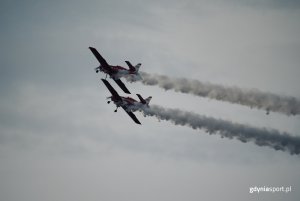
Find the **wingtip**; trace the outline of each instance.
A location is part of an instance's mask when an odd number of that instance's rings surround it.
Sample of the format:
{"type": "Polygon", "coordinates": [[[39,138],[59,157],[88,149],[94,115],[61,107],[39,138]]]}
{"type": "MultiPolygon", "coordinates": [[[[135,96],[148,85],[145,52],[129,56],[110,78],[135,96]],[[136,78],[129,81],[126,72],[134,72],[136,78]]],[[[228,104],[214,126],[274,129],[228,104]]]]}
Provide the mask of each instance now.
{"type": "Polygon", "coordinates": [[[103,79],[101,79],[102,81],[105,85],[109,84],[109,82],[107,80],[103,79]]]}
{"type": "Polygon", "coordinates": [[[131,94],[131,92],[126,88],[124,88],[123,91],[127,94],[131,94]]]}

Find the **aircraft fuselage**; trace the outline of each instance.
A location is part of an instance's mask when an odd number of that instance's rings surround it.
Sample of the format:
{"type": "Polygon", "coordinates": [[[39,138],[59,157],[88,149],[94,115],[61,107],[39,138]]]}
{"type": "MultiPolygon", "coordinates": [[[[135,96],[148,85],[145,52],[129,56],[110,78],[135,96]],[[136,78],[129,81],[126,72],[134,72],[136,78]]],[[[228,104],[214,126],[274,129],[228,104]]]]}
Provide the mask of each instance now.
{"type": "Polygon", "coordinates": [[[138,110],[145,106],[146,105],[132,98],[128,97],[121,97],[121,100],[117,100],[113,95],[111,98],[110,96],[111,101],[113,101],[116,106],[119,107],[123,107],[128,108],[125,110],[133,112],[138,110]]]}
{"type": "Polygon", "coordinates": [[[142,78],[138,72],[128,69],[125,68],[121,66],[113,66],[111,65],[109,66],[111,70],[106,70],[108,69],[101,66],[95,68],[95,70],[97,74],[100,70],[101,71],[106,74],[107,74],[113,79],[120,79],[122,77],[129,77],[129,81],[137,81],[142,79],[142,78]]]}

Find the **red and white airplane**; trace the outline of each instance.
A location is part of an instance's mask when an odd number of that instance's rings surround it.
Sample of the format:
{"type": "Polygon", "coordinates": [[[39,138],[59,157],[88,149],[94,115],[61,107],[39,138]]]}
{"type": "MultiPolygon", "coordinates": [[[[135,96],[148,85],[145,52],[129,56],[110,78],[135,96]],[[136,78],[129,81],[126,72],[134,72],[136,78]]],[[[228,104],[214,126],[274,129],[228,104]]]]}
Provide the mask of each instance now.
{"type": "Polygon", "coordinates": [[[152,97],[151,96],[145,99],[144,100],[140,94],[137,94],[137,95],[140,100],[141,101],[136,101],[135,99],[128,97],[124,97],[120,96],[110,84],[107,80],[103,79],[101,79],[108,89],[112,95],[113,96],[107,97],[112,100],[107,102],[108,104],[112,101],[113,101],[117,108],[113,111],[116,112],[119,107],[122,107],[133,120],[135,123],[140,124],[141,124],[133,112],[134,112],[143,108],[144,107],[149,107],[149,103],[152,97]]]}
{"type": "Polygon", "coordinates": [[[139,63],[135,66],[132,65],[129,61],[125,61],[126,63],[129,67],[129,69],[127,69],[121,66],[117,66],[109,65],[106,61],[99,53],[95,48],[91,47],[89,47],[89,48],[100,63],[100,66],[95,68],[96,74],[97,72],[101,71],[109,75],[119,86],[124,92],[130,94],[129,90],[128,90],[124,84],[120,79],[121,77],[125,77],[132,82],[134,82],[142,79],[142,78],[138,71],[141,65],[141,63],[139,63]]]}

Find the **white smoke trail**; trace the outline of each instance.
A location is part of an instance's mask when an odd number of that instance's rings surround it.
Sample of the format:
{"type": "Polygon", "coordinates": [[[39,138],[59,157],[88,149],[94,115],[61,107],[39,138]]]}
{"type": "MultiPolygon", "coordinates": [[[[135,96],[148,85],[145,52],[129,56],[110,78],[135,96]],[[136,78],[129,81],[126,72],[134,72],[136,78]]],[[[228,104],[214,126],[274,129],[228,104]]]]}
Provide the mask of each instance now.
{"type": "Polygon", "coordinates": [[[261,146],[267,146],[277,150],[287,151],[291,154],[300,154],[300,137],[296,137],[291,135],[286,132],[282,133],[274,129],[258,128],[253,127],[241,124],[233,123],[229,121],[222,120],[204,116],[190,112],[182,111],[178,109],[167,109],[160,106],[155,105],[151,105],[148,109],[147,107],[141,109],[145,116],[155,116],[162,120],[170,121],[176,125],[188,126],[194,129],[203,129],[210,134],[218,134],[224,137],[231,139],[235,138],[243,142],[253,141],[256,145],[261,146]]]}
{"type": "Polygon", "coordinates": [[[143,72],[141,72],[143,79],[141,82],[146,85],[157,85],[162,88],[166,90],[172,89],[179,92],[193,94],[197,96],[206,97],[214,99],[247,106],[260,109],[265,109],[269,114],[269,111],[277,112],[282,113],[288,115],[300,115],[300,100],[294,97],[290,97],[282,96],[270,93],[262,92],[258,90],[252,89],[243,89],[236,87],[227,87],[220,85],[205,83],[195,80],[190,80],[182,78],[171,78],[166,76],[158,75],[153,75],[143,72]]]}

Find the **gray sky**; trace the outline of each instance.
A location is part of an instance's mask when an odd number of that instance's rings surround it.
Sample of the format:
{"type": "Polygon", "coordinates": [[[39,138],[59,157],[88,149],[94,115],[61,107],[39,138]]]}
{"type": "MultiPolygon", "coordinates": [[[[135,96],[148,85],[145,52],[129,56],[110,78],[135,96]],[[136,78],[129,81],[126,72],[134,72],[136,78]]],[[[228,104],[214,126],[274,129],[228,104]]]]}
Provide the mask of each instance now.
{"type": "MultiPolygon", "coordinates": [[[[243,88],[256,88],[260,90],[299,98],[300,54],[300,1],[282,1],[278,0],[248,1],[124,1],[28,1],[2,1],[0,8],[1,37],[0,60],[1,64],[0,83],[0,200],[12,201],[17,200],[33,201],[98,200],[256,200],[300,200],[300,162],[299,157],[265,147],[259,147],[254,144],[225,139],[196,130],[137,114],[143,125],[138,127],[122,110],[115,114],[113,105],[107,105],[105,98],[110,94],[100,81],[104,74],[97,74],[92,70],[99,65],[87,47],[95,46],[110,64],[125,65],[125,59],[135,64],[141,62],[141,70],[150,73],[166,74],[173,77],[182,77],[243,88]],[[292,186],[292,193],[249,193],[249,186],[292,186]]],[[[266,115],[264,111],[169,91],[165,92],[156,86],[144,86],[140,83],[125,83],[131,92],[153,97],[151,103],[173,108],[177,108],[252,126],[273,128],[299,136],[300,117],[273,113],[266,115]]],[[[114,87],[122,94],[121,90],[111,82],[114,87]]]]}

